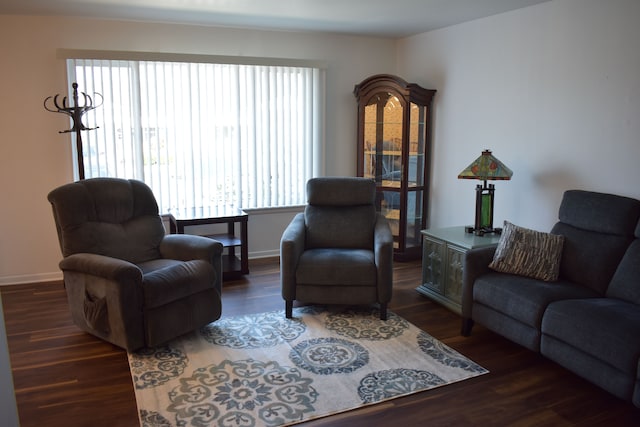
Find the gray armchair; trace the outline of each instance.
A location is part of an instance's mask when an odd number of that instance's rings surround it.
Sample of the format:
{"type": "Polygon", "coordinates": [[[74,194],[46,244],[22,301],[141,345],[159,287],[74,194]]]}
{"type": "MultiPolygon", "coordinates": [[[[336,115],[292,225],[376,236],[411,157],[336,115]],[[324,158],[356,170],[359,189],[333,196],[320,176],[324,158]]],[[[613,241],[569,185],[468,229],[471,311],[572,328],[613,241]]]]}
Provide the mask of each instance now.
{"type": "Polygon", "coordinates": [[[109,178],[95,178],[64,185],[50,192],[48,198],[52,206],[63,259],[60,263],[72,317],[75,324],[85,331],[129,351],[158,345],[218,319],[221,314],[221,265],[222,243],[204,237],[188,235],[166,235],[154,196],[150,188],[140,181],[109,178]]]}
{"type": "Polygon", "coordinates": [[[292,317],[293,301],[326,304],[380,304],[380,318],[386,320],[388,303],[392,295],[393,257],[393,239],[387,219],[375,211],[376,186],[374,181],[365,178],[345,177],[312,178],[307,184],[308,203],[304,213],[297,214],[282,235],[280,250],[282,295],[285,301],[285,313],[288,318],[292,317]]]}

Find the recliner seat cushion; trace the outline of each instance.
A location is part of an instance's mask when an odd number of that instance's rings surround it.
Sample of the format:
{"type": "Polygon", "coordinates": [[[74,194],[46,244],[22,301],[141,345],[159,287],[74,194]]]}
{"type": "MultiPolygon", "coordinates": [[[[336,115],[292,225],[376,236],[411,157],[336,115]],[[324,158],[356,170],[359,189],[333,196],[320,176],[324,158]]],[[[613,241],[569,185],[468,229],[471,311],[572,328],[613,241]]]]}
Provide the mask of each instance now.
{"type": "Polygon", "coordinates": [[[640,311],[636,305],[612,298],[594,298],[594,299],[558,301],[549,305],[544,315],[542,326],[543,339],[547,335],[566,343],[634,377],[637,375],[640,351],[640,311]]]}
{"type": "Polygon", "coordinates": [[[154,308],[189,296],[213,287],[215,280],[215,272],[211,264],[202,260],[193,260],[185,262],[179,260],[144,274],[142,286],[144,292],[145,308],[154,308]]]}
{"type": "Polygon", "coordinates": [[[349,286],[355,285],[360,286],[377,286],[377,271],[373,252],[368,250],[355,249],[309,249],[304,252],[300,258],[296,272],[296,281],[298,285],[334,285],[338,284],[349,286]]]}

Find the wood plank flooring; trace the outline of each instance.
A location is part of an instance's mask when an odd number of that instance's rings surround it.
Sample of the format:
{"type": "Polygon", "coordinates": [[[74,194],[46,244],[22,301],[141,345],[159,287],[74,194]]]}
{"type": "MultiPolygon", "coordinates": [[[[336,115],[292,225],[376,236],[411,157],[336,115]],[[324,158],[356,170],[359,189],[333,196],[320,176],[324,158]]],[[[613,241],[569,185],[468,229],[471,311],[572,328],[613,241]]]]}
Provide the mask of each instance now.
{"type": "MultiPolygon", "coordinates": [[[[307,426],[341,427],[376,426],[611,426],[640,426],[640,410],[612,396],[553,363],[477,325],[470,337],[459,336],[460,321],[458,316],[414,291],[421,278],[420,261],[394,264],[394,294],[390,309],[489,370],[490,374],[381,404],[301,424],[307,426]]],[[[43,283],[1,287],[18,410],[22,427],[62,426],[66,427],[85,426],[126,427],[138,425],[135,399],[125,351],[82,332],[72,324],[62,283],[43,283]]],[[[223,317],[285,308],[280,293],[278,259],[250,260],[251,275],[225,283],[223,295],[223,317]]]]}

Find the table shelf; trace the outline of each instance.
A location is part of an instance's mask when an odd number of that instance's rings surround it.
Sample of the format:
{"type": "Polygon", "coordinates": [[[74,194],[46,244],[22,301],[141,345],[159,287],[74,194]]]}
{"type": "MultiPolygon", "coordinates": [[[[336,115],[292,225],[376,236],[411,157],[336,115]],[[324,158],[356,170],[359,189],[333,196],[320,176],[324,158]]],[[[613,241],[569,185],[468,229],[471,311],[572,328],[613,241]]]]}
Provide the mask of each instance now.
{"type": "Polygon", "coordinates": [[[172,225],[171,230],[183,235],[187,226],[215,224],[227,224],[227,233],[215,234],[207,234],[203,236],[219,241],[227,252],[222,256],[223,270],[223,279],[231,279],[244,274],[249,274],[248,257],[248,215],[240,209],[229,207],[222,207],[215,209],[197,209],[176,211],[170,212],[172,225]],[[236,224],[240,225],[239,235],[236,231],[236,224]],[[236,257],[236,248],[240,248],[240,254],[236,257]]]}
{"type": "Polygon", "coordinates": [[[242,246],[242,240],[241,238],[231,234],[211,234],[209,235],[204,235],[204,236],[218,241],[223,244],[223,247],[235,247],[242,246]]]}

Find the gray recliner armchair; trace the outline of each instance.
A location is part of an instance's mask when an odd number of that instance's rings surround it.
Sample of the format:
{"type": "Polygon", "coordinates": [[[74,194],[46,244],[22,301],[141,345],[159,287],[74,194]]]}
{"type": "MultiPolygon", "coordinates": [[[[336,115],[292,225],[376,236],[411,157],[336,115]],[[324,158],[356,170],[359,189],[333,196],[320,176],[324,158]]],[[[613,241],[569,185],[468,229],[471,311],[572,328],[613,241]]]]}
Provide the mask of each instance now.
{"type": "Polygon", "coordinates": [[[330,304],[380,304],[380,319],[386,320],[388,303],[392,295],[393,261],[393,239],[387,219],[377,212],[375,207],[376,187],[374,181],[365,178],[347,177],[326,177],[310,179],[307,184],[307,205],[304,213],[297,214],[282,235],[280,250],[282,295],[285,301],[285,317],[292,317],[293,300],[309,303],[330,304]]]}
{"type": "Polygon", "coordinates": [[[60,263],[69,304],[74,323],[83,330],[129,351],[155,346],[217,320],[221,314],[222,260],[222,244],[212,239],[190,235],[166,235],[155,198],[150,188],[140,181],[111,178],[94,178],[64,185],[50,192],[48,198],[52,206],[63,259],[60,263]]]}

